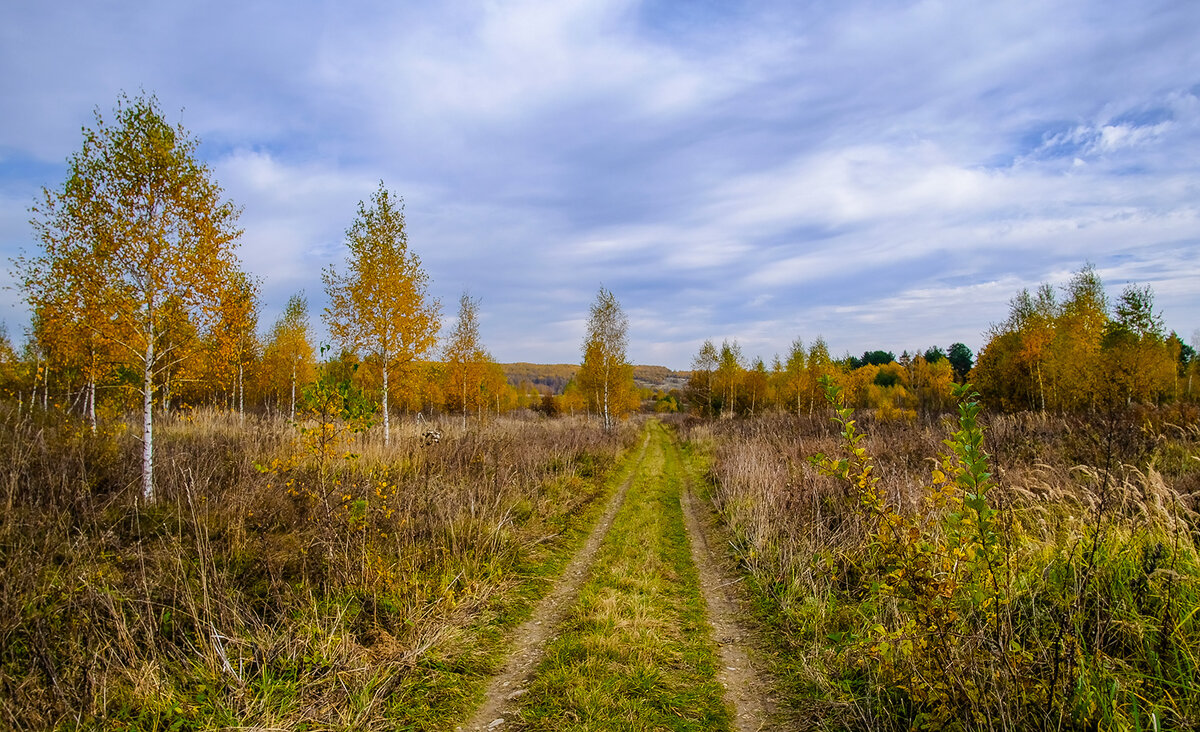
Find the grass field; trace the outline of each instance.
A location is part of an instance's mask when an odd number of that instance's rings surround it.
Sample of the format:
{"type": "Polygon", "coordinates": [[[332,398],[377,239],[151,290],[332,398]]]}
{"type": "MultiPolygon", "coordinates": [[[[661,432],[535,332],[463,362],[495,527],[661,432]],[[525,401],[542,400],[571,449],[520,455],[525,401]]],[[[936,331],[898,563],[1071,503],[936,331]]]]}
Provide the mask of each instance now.
{"type": "Polygon", "coordinates": [[[416,427],[391,451],[349,434],[337,459],[319,467],[293,428],[282,422],[239,423],[235,418],[210,414],[167,424],[160,434],[160,501],[148,507],[136,503],[137,445],[121,428],[94,439],[80,426],[3,420],[0,450],[6,467],[0,537],[0,725],[15,728],[193,729],[246,726],[319,729],[444,729],[471,708],[483,682],[503,657],[505,631],[525,616],[584,534],[610,484],[605,478],[633,437],[631,430],[608,435],[583,422],[498,421],[422,447],[416,427]]]}
{"type": "Polygon", "coordinates": [[[708,544],[729,547],[754,610],[744,620],[764,640],[781,723],[796,729],[1182,729],[1200,726],[1200,557],[1200,428],[1195,410],[1132,408],[1086,418],[1033,415],[986,417],[967,398],[958,416],[913,423],[855,415],[678,421],[678,430],[631,421],[610,434],[581,419],[505,419],[446,431],[440,444],[424,445],[417,424],[400,425],[391,448],[348,428],[315,438],[292,424],[205,413],[165,420],[159,433],[159,501],[139,502],[139,444],[128,428],[116,423],[95,437],[81,424],[0,413],[0,728],[175,730],[249,727],[314,730],[451,730],[478,709],[489,679],[507,662],[515,629],[550,591],[620,486],[629,486],[571,610],[557,628],[504,729],[725,730],[734,722],[717,675],[718,657],[679,500],[688,477],[723,522],[708,544]]]}

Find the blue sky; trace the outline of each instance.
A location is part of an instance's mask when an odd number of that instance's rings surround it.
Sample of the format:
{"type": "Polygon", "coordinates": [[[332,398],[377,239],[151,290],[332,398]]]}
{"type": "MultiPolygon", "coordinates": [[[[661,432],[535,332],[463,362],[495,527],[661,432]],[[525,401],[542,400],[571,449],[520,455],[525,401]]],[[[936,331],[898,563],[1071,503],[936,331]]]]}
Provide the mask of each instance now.
{"type": "MultiPolygon", "coordinates": [[[[823,335],[835,354],[880,348],[899,351],[963,341],[976,350],[1019,288],[1064,281],[1086,261],[1094,262],[1114,298],[1130,282],[1152,285],[1167,324],[1188,339],[1200,321],[1200,5],[1194,2],[551,2],[504,3],[7,2],[0,15],[0,253],[5,259],[35,248],[27,210],[42,186],[58,187],[95,109],[111,112],[120,91],[156,93],[163,109],[202,141],[200,154],[242,213],[242,260],[264,283],[264,330],[293,293],[305,290],[320,329],[321,269],[342,259],[344,231],[380,181],[405,198],[411,248],[421,257],[448,322],[464,289],[481,299],[483,340],[499,361],[577,362],[589,304],[601,284],[615,292],[630,318],[630,359],[686,369],[703,339],[738,339],[747,355],[784,353],[793,339],[823,335]]],[[[28,319],[17,290],[0,290],[0,316],[17,340],[28,319]]]]}

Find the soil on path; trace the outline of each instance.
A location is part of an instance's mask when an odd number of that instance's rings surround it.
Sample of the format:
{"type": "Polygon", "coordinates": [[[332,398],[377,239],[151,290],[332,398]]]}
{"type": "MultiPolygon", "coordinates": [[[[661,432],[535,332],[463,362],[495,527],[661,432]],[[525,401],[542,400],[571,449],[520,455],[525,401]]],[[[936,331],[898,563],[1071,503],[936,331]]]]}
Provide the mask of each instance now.
{"type": "Polygon", "coordinates": [[[755,645],[753,631],[740,620],[745,614],[740,607],[734,586],[738,579],[726,568],[723,553],[716,551],[710,538],[715,532],[712,515],[703,515],[693,498],[691,482],[686,477],[680,497],[691,547],[693,560],[698,570],[701,589],[720,654],[720,665],[717,678],[725,690],[726,701],[733,713],[735,731],[740,732],[756,732],[767,729],[778,729],[774,716],[776,705],[772,688],[752,659],[751,647],[755,645]]]}
{"type": "MultiPolygon", "coordinates": [[[[513,637],[513,647],[503,669],[490,681],[482,704],[469,722],[456,728],[461,732],[493,731],[503,729],[506,721],[512,719],[519,701],[543,654],[546,643],[550,640],[576,600],[597,552],[625,498],[627,492],[637,474],[636,468],[615,493],[584,544],[565,569],[553,588],[541,601],[529,619],[516,630],[513,637]]],[[[649,440],[648,435],[636,462],[640,463],[649,440]]]]}

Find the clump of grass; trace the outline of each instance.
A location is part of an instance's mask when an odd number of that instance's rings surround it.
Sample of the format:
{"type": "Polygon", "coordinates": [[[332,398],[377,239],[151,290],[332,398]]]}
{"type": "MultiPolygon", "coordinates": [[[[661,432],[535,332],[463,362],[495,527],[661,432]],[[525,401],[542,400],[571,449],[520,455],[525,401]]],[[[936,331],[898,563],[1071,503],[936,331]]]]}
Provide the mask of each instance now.
{"type": "Polygon", "coordinates": [[[137,502],[137,438],[119,427],[93,437],[85,425],[0,413],[0,458],[5,465],[0,523],[0,726],[20,728],[201,729],[229,726],[445,729],[468,708],[483,678],[497,665],[502,629],[520,620],[581,537],[608,487],[604,480],[618,453],[632,443],[633,429],[611,435],[584,423],[501,420],[466,431],[446,430],[441,444],[423,448],[415,426],[387,451],[358,434],[342,445],[354,458],[337,457],[321,474],[291,425],[201,411],[165,421],[159,436],[160,501],[148,506],[137,502]]]}

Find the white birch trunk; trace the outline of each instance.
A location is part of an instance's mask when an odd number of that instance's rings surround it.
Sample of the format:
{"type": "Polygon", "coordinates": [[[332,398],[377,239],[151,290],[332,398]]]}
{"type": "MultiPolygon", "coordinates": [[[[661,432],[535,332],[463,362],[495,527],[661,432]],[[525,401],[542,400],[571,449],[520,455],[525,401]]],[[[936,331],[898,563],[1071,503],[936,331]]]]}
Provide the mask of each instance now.
{"type": "Polygon", "coordinates": [[[386,354],[384,354],[383,365],[382,369],[383,383],[382,405],[383,411],[384,433],[384,447],[390,446],[390,427],[388,397],[389,385],[389,374],[386,354]]]}
{"type": "Polygon", "coordinates": [[[1041,411],[1045,413],[1046,407],[1045,392],[1042,377],[1040,362],[1037,365],[1037,376],[1041,407],[1041,411]]]}
{"type": "Polygon", "coordinates": [[[603,386],[603,399],[602,403],[603,413],[603,424],[606,431],[610,429],[611,425],[609,403],[609,379],[607,373],[606,374],[603,386]]]}
{"type": "Polygon", "coordinates": [[[239,420],[244,423],[244,370],[243,366],[239,361],[238,368],[238,398],[239,420]]]}
{"type": "Polygon", "coordinates": [[[40,353],[35,361],[35,367],[31,389],[30,400],[30,414],[32,414],[37,405],[37,390],[39,382],[42,378],[42,371],[40,353]]]}
{"type": "Polygon", "coordinates": [[[153,337],[148,337],[144,368],[143,397],[143,466],[142,473],[143,497],[146,502],[151,504],[154,500],[153,471],[153,423],[152,419],[153,399],[153,388],[152,379],[153,375],[154,351],[153,337]]]}
{"type": "Polygon", "coordinates": [[[297,367],[296,362],[293,360],[293,365],[291,379],[291,394],[290,415],[290,419],[294,421],[295,420],[296,400],[296,389],[297,367]]]}
{"type": "Polygon", "coordinates": [[[97,424],[95,404],[95,399],[96,387],[94,377],[90,377],[88,381],[88,387],[87,406],[91,432],[94,436],[97,431],[97,424]]]}

